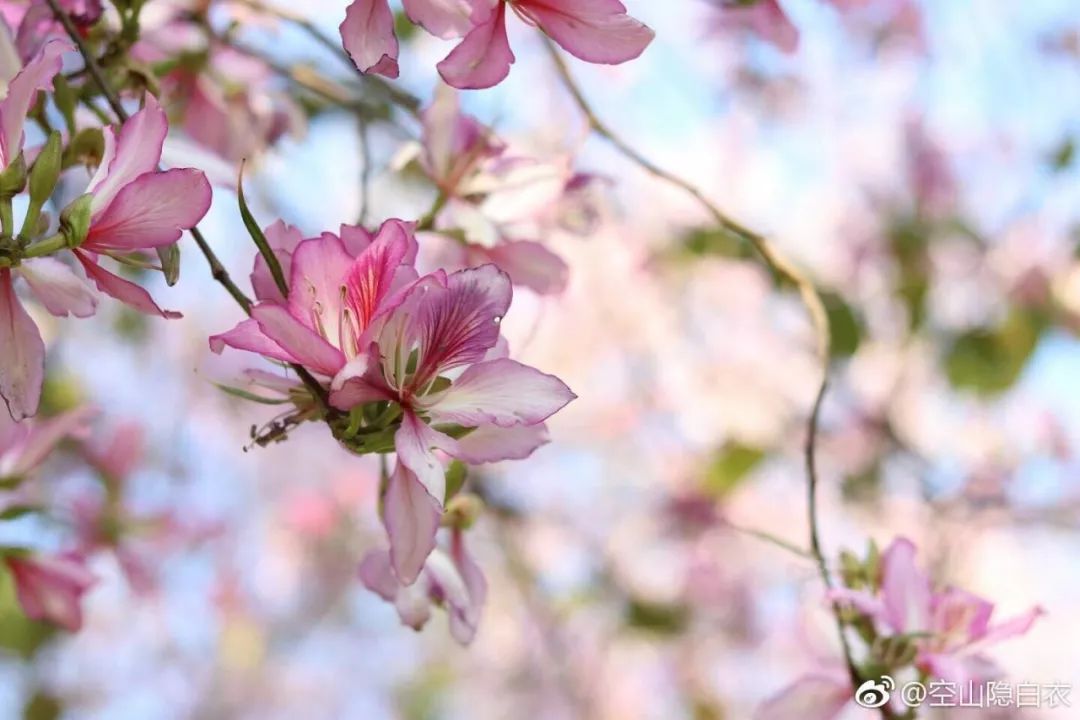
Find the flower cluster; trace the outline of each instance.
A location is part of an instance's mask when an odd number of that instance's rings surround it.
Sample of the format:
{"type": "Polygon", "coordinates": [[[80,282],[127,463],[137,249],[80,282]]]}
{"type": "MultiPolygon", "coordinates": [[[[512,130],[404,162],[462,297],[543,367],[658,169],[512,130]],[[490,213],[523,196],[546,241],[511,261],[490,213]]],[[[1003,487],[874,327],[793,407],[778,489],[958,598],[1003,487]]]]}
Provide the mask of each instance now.
{"type": "MultiPolygon", "coordinates": [[[[617,0],[422,0],[405,0],[404,7],[408,19],[434,36],[445,39],[461,38],[460,44],[436,67],[448,85],[461,89],[483,89],[495,86],[506,78],[515,59],[507,35],[507,10],[511,10],[526,23],[539,29],[568,52],[587,62],[613,65],[629,61],[639,56],[652,41],[654,34],[649,28],[628,15],[625,6],[617,0]]],[[[387,0],[353,0],[340,27],[343,45],[360,71],[395,78],[399,73],[399,44],[394,27],[394,17],[387,0]]]]}
{"type": "MultiPolygon", "coordinates": [[[[828,593],[828,600],[839,607],[841,620],[859,636],[868,650],[860,668],[860,676],[871,680],[886,674],[896,678],[911,673],[921,681],[931,679],[957,683],[961,688],[993,679],[999,672],[984,652],[992,645],[1026,633],[1044,612],[1039,606],[1002,622],[993,622],[994,603],[956,587],[934,588],[928,575],[915,564],[916,546],[906,538],[897,538],[881,555],[873,545],[867,558],[861,561],[847,552],[842,557],[844,586],[828,593]]],[[[809,673],[763,706],[756,717],[760,720],[785,720],[796,717],[812,717],[827,720],[838,716],[852,699],[854,692],[846,669],[836,667],[809,673]]]]}
{"type": "MultiPolygon", "coordinates": [[[[297,410],[288,424],[307,419],[327,419],[341,445],[358,454],[396,452],[397,463],[382,486],[382,515],[390,543],[388,563],[400,588],[412,587],[423,576],[427,585],[440,573],[430,569],[437,536],[450,496],[441,455],[472,464],[525,458],[546,441],[544,421],[575,397],[561,380],[509,359],[507,343],[500,336],[500,322],[510,307],[513,289],[508,274],[491,264],[450,273],[439,270],[421,277],[415,268],[417,246],[412,224],[391,219],[373,234],[358,226],[343,226],[339,232],[302,240],[299,232],[279,222],[263,232],[272,255],[257,257],[251,280],[258,302],[251,310],[251,318],[209,341],[217,353],[229,346],[302,368],[318,386],[287,385],[283,388],[297,410]]],[[[398,596],[388,591],[384,573],[382,581],[367,580],[385,596],[398,596]]],[[[468,565],[459,545],[457,566],[468,565]]]]}

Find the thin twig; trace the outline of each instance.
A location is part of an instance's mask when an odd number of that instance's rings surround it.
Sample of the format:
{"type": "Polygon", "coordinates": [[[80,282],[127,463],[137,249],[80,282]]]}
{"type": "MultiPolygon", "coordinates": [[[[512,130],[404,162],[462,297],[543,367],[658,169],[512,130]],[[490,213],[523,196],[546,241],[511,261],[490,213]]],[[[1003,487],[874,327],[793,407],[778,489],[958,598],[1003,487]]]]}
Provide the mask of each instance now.
{"type": "MultiPolygon", "coordinates": [[[[57,0],[46,0],[52,12],[76,46],[92,78],[121,123],[130,119],[118,96],[113,90],[105,78],[95,58],[69,17],[59,6],[57,0]]],[[[235,283],[196,225],[190,229],[190,233],[207,261],[213,278],[226,289],[246,314],[251,315],[252,302],[235,283]]],[[[289,363],[291,367],[320,404],[323,410],[330,411],[327,392],[307,369],[296,363],[289,363]]]]}
{"type": "MultiPolygon", "coordinates": [[[[816,459],[816,451],[821,409],[829,386],[829,376],[831,332],[826,309],[812,281],[776,249],[768,239],[727,215],[698,188],[686,180],[662,168],[647,158],[608,127],[595,113],[556,47],[549,39],[544,38],[545,44],[563,84],[586,119],[592,131],[605,139],[628,159],[653,176],[683,190],[697,201],[722,229],[748,242],[755,250],[772,273],[797,289],[815,330],[821,375],[807,425],[804,460],[807,477],[807,509],[810,534],[810,549],[824,584],[831,590],[833,583],[821,545],[817,509],[817,490],[819,483],[816,459]]],[[[862,682],[861,675],[854,661],[840,616],[833,610],[848,672],[856,687],[862,682]]]]}

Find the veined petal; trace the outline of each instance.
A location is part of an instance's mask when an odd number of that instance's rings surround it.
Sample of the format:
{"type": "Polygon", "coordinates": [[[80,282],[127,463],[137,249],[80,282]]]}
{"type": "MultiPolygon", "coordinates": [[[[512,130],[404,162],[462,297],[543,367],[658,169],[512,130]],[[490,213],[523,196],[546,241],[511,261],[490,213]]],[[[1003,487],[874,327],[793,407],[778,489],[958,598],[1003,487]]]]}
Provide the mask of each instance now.
{"type": "Polygon", "coordinates": [[[435,430],[418,418],[412,411],[407,410],[395,435],[395,449],[397,453],[399,465],[406,468],[417,477],[419,481],[440,507],[445,495],[445,471],[442,464],[433,452],[438,449],[456,456],[456,441],[444,434],[435,430]]]}
{"type": "Polygon", "coordinates": [[[369,73],[380,74],[390,78],[398,78],[399,70],[397,61],[399,46],[394,30],[394,19],[387,0],[354,0],[347,9],[345,18],[339,28],[344,48],[361,73],[369,73]]]}
{"type": "Polygon", "coordinates": [[[367,329],[378,314],[384,310],[384,302],[394,289],[397,271],[410,251],[410,240],[414,246],[415,241],[403,225],[386,223],[381,229],[369,246],[358,256],[346,276],[344,287],[344,301],[352,315],[357,327],[357,339],[367,329]]]}
{"type": "Polygon", "coordinates": [[[46,43],[37,54],[11,81],[7,94],[0,103],[0,151],[2,151],[2,163],[4,167],[11,163],[22,149],[24,137],[23,128],[26,116],[35,101],[38,91],[51,88],[53,78],[62,69],[62,54],[75,48],[67,40],[55,39],[46,43]]]}
{"type": "Polygon", "coordinates": [[[184,168],[143,174],[121,188],[107,208],[94,218],[86,240],[81,247],[89,251],[114,250],[123,251],[158,247],[176,242],[184,231],[196,225],[209,210],[212,193],[210,185],[203,172],[190,168],[184,168]]]}
{"type": "Polygon", "coordinates": [[[176,319],[182,317],[181,313],[160,308],[145,289],[135,284],[109,272],[99,266],[95,260],[80,250],[74,253],[88,276],[100,291],[146,314],[156,315],[169,319],[176,319]]]}
{"type": "MultiPolygon", "coordinates": [[[[264,234],[271,249],[276,257],[286,279],[291,277],[292,255],[296,248],[304,239],[300,230],[278,219],[276,222],[264,229],[264,234]]],[[[250,277],[255,296],[261,301],[269,301],[284,304],[286,300],[277,285],[262,254],[257,254],[253,270],[250,277]]]]}
{"type": "Polygon", "coordinates": [[[22,306],[15,293],[10,270],[0,270],[0,395],[5,401],[11,417],[18,421],[35,414],[38,408],[44,376],[45,347],[37,327],[22,306]]]}
{"type": "Polygon", "coordinates": [[[108,208],[121,189],[141,176],[157,170],[165,137],[168,129],[167,119],[154,96],[148,93],[144,108],[130,117],[122,126],[118,136],[108,127],[105,132],[106,151],[101,164],[87,187],[87,191],[93,194],[91,209],[94,216],[108,208]]]}
{"type": "Polygon", "coordinates": [[[898,538],[887,548],[882,558],[882,593],[886,619],[894,631],[902,633],[922,632],[930,630],[932,594],[929,577],[915,565],[916,547],[907,538],[898,538]]]}
{"type": "Polygon", "coordinates": [[[487,596],[487,582],[481,569],[466,549],[463,533],[457,530],[451,537],[450,555],[466,588],[468,600],[464,605],[452,604],[450,608],[450,627],[452,636],[460,643],[464,645],[470,644],[474,638],[479,624],[480,618],[487,596]]]}
{"type": "Polygon", "coordinates": [[[515,7],[523,15],[531,20],[562,47],[573,55],[588,62],[606,64],[619,64],[638,57],[653,40],[655,33],[645,25],[628,15],[625,6],[618,0],[515,0],[515,7]]]}
{"type": "Polygon", "coordinates": [[[754,714],[754,720],[832,720],[839,716],[853,696],[853,692],[850,683],[841,672],[835,673],[814,673],[805,675],[780,693],[762,704],[754,714]]]}
{"type": "Polygon", "coordinates": [[[395,399],[376,379],[371,370],[378,370],[378,347],[372,344],[369,351],[358,355],[347,363],[332,380],[331,385],[330,402],[335,408],[346,411],[363,404],[374,401],[395,399]]]}
{"type": "Polygon", "coordinates": [[[345,356],[328,342],[294,317],[283,307],[271,304],[262,304],[252,308],[252,315],[265,335],[280,346],[300,364],[323,375],[334,376],[346,362],[345,356]]]}
{"type": "Polygon", "coordinates": [[[35,297],[54,315],[61,317],[72,315],[83,318],[93,315],[97,305],[97,298],[92,289],[64,263],[52,257],[43,257],[24,261],[17,271],[27,283],[35,297]]]}
{"type": "Polygon", "coordinates": [[[548,430],[542,422],[534,425],[520,425],[506,428],[493,425],[481,426],[456,442],[455,457],[469,464],[479,464],[509,460],[521,460],[527,458],[536,450],[549,442],[548,430]]]}
{"type": "Polygon", "coordinates": [[[485,251],[486,256],[495,264],[507,273],[515,285],[527,287],[540,295],[553,295],[562,293],[566,289],[569,275],[569,269],[566,263],[557,255],[538,242],[528,241],[509,241],[497,245],[485,251]]]}
{"type": "Polygon", "coordinates": [[[235,349],[251,352],[284,362],[295,362],[296,358],[271,339],[264,333],[256,320],[249,318],[242,321],[235,327],[227,332],[215,335],[209,338],[210,349],[219,355],[227,345],[235,349]]]}
{"type": "Polygon", "coordinates": [[[435,547],[435,538],[442,514],[440,502],[431,496],[420,479],[399,458],[394,473],[390,476],[384,500],[384,521],[390,542],[390,556],[396,574],[402,585],[412,585],[418,578],[426,560],[435,547]]]}
{"type": "Polygon", "coordinates": [[[518,425],[531,425],[542,422],[577,397],[560,379],[510,359],[498,359],[471,365],[432,406],[432,414],[441,422],[452,422],[468,427],[478,427],[490,424],[506,427],[518,425]]]}
{"type": "Polygon", "coordinates": [[[516,58],[510,48],[506,30],[506,4],[501,2],[487,20],[475,26],[449,55],[437,65],[438,71],[447,84],[460,89],[486,89],[496,85],[508,76],[510,69],[516,58]]]}
{"type": "Polygon", "coordinates": [[[342,330],[343,290],[354,260],[345,250],[340,239],[331,233],[324,233],[321,237],[305,240],[299,244],[293,254],[289,286],[288,311],[305,325],[324,337],[337,348],[342,349],[342,330]]]}
{"type": "Polygon", "coordinates": [[[464,36],[472,27],[471,17],[472,9],[469,0],[403,0],[404,9],[409,19],[422,27],[429,33],[442,39],[447,39],[464,36]]]}

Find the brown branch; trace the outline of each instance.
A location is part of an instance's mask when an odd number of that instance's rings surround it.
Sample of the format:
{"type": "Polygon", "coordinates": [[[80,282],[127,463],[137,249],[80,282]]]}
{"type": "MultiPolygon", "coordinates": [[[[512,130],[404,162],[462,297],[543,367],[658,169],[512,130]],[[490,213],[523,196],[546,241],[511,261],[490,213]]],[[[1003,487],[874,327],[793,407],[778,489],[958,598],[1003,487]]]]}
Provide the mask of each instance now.
{"type": "MultiPolygon", "coordinates": [[[[724,212],[693,184],[655,164],[618,135],[598,117],[571,74],[565,61],[551,40],[544,38],[545,45],[564,86],[587,121],[592,131],[606,140],[625,157],[651,175],[682,190],[695,199],[722,229],[740,238],[751,245],[771,272],[797,289],[815,330],[817,351],[822,373],[807,424],[807,434],[804,449],[804,463],[807,476],[807,509],[810,532],[810,549],[825,586],[830,589],[834,586],[821,545],[817,508],[817,490],[819,483],[816,455],[821,410],[829,385],[831,330],[825,306],[812,281],[777,250],[767,238],[732,218],[724,212]]],[[[856,688],[863,681],[854,661],[842,621],[834,609],[834,614],[848,672],[856,688]]]]}

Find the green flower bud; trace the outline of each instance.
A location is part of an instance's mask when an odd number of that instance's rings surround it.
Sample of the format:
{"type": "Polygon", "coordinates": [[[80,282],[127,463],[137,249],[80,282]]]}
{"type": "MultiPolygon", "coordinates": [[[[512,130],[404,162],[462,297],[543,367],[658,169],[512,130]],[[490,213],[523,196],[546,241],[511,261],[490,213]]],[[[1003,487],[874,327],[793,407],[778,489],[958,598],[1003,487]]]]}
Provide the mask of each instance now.
{"type": "Polygon", "coordinates": [[[61,137],[59,132],[53,131],[31,168],[29,176],[29,189],[31,202],[39,207],[43,206],[52,194],[60,175],[61,167],[62,145],[61,137]]]}
{"type": "Polygon", "coordinates": [[[484,510],[484,502],[477,495],[463,493],[456,496],[448,505],[442,519],[442,526],[462,530],[469,530],[484,510]]]}
{"type": "Polygon", "coordinates": [[[93,196],[89,194],[84,194],[69,204],[60,214],[60,232],[63,236],[69,248],[77,248],[85,241],[88,234],[91,221],[91,204],[93,196]]]}
{"type": "Polygon", "coordinates": [[[0,198],[11,198],[23,191],[26,186],[27,176],[27,169],[23,153],[21,151],[16,158],[0,173],[0,198]]]}

